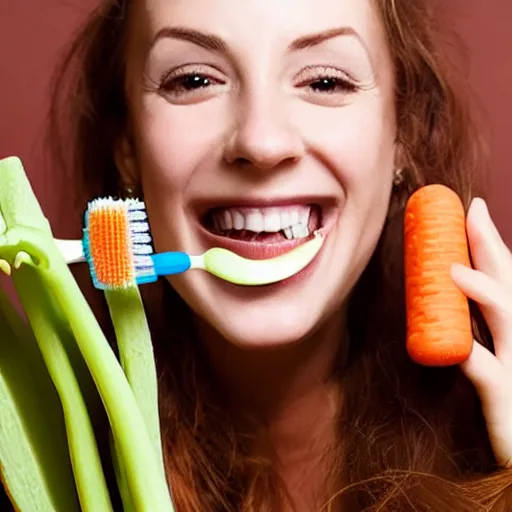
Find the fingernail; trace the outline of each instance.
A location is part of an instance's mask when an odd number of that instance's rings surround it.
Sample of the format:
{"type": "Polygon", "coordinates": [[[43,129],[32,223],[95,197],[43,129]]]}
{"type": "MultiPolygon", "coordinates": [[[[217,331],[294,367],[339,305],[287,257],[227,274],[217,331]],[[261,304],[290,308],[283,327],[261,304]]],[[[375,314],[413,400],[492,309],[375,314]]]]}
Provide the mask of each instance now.
{"type": "Polygon", "coordinates": [[[479,197],[475,197],[472,202],[473,202],[473,205],[480,209],[484,214],[484,211],[487,215],[489,213],[486,201],[483,198],[479,197]]]}
{"type": "Polygon", "coordinates": [[[483,198],[477,197],[473,201],[474,205],[473,205],[476,209],[479,217],[486,222],[490,223],[492,225],[494,224],[492,219],[490,213],[487,203],[483,198]]]}

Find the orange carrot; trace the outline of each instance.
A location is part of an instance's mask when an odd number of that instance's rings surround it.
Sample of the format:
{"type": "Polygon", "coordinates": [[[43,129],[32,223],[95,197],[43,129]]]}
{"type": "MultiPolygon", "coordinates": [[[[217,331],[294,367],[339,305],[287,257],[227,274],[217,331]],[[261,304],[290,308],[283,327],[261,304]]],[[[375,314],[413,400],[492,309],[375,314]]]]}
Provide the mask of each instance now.
{"type": "Polygon", "coordinates": [[[468,358],[472,350],[473,338],[468,299],[456,286],[451,277],[451,265],[456,262],[470,267],[470,260],[466,233],[464,208],[458,195],[445,185],[435,184],[422,187],[411,195],[406,206],[404,223],[405,291],[407,322],[407,353],[416,363],[428,366],[448,366],[461,363],[468,358]]]}

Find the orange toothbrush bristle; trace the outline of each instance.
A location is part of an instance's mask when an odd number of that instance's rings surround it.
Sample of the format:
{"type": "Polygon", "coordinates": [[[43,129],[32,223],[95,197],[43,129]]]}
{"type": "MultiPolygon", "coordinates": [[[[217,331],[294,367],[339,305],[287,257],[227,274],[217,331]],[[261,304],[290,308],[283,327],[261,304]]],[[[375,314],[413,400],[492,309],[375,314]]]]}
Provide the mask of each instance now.
{"type": "Polygon", "coordinates": [[[99,209],[91,212],[89,219],[90,239],[90,254],[95,263],[96,276],[99,281],[111,283],[114,287],[123,286],[133,281],[134,277],[133,262],[132,263],[128,224],[125,209],[113,207],[99,209]]]}
{"type": "Polygon", "coordinates": [[[139,243],[147,244],[150,240],[147,223],[141,221],[145,220],[146,216],[142,203],[131,200],[115,200],[108,198],[95,200],[90,203],[86,215],[86,220],[84,232],[84,252],[88,261],[95,286],[100,289],[114,289],[125,288],[137,284],[137,265],[143,256],[137,256],[143,247],[146,255],[151,251],[147,246],[139,243]]]}

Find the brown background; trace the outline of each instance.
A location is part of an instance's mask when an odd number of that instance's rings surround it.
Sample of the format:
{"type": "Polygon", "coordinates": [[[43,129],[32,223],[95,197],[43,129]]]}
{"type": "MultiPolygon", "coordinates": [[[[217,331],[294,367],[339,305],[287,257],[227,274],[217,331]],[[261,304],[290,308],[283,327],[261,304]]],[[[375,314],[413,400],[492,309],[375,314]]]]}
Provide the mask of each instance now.
{"type": "MultiPolygon", "coordinates": [[[[60,188],[57,177],[42,164],[42,133],[49,77],[59,49],[63,47],[80,19],[84,16],[95,0],[0,0],[0,120],[0,158],[15,154],[22,158],[44,210],[51,221],[58,237],[68,230],[65,217],[60,214],[64,199],[51,192],[60,188]]],[[[512,33],[509,28],[512,17],[512,0],[444,0],[445,5],[450,4],[455,7],[457,28],[466,40],[470,52],[471,82],[485,110],[492,135],[492,164],[490,208],[508,244],[512,246],[512,225],[507,221],[512,211],[509,166],[509,159],[512,153],[512,33]]]]}

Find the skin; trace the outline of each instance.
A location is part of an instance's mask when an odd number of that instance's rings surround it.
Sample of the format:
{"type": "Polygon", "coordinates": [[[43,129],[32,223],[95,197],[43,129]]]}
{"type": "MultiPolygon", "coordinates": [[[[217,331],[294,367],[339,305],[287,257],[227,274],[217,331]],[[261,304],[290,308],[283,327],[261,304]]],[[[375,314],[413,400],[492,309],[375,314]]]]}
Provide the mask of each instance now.
{"type": "MultiPolygon", "coordinates": [[[[256,412],[266,422],[280,460],[282,477],[297,503],[312,505],[321,483],[316,476],[323,449],[335,439],[334,421],[340,392],[329,379],[334,360],[344,356],[344,304],[374,250],[387,215],[394,169],[400,165],[396,136],[393,90],[393,70],[383,27],[370,0],[215,0],[140,0],[135,3],[128,45],[126,88],[131,122],[115,153],[118,166],[127,181],[141,180],[157,252],[180,249],[196,255],[212,246],[198,222],[200,206],[219,206],[245,199],[260,205],[264,200],[314,196],[329,212],[328,238],[311,274],[286,286],[247,289],[225,283],[201,271],[168,277],[169,281],[197,315],[199,328],[215,369],[236,406],[256,412]],[[209,49],[181,34],[154,38],[167,27],[182,27],[221,38],[223,49],[209,49]],[[289,49],[300,37],[348,26],[351,34],[338,34],[301,49],[289,49]],[[209,80],[205,87],[187,91],[175,80],[187,72],[209,80]],[[335,80],[328,93],[314,88],[323,77],[335,80]]],[[[511,331],[510,297],[512,290],[512,260],[480,201],[474,204],[468,219],[471,249],[476,255],[476,270],[454,268],[454,280],[470,296],[483,304],[500,351],[497,359],[478,345],[463,369],[479,391],[499,460],[508,460],[512,453],[512,417],[511,346],[506,334],[511,331]]]]}
{"type": "Polygon", "coordinates": [[[452,275],[454,281],[465,294],[479,304],[492,334],[495,347],[495,355],[475,342],[472,353],[468,360],[461,365],[462,370],[475,386],[481,401],[491,442],[499,465],[503,467],[512,467],[512,265],[512,255],[499,233],[491,217],[486,203],[477,197],[472,203],[468,212],[467,231],[474,269],[454,264],[452,275]]]}

